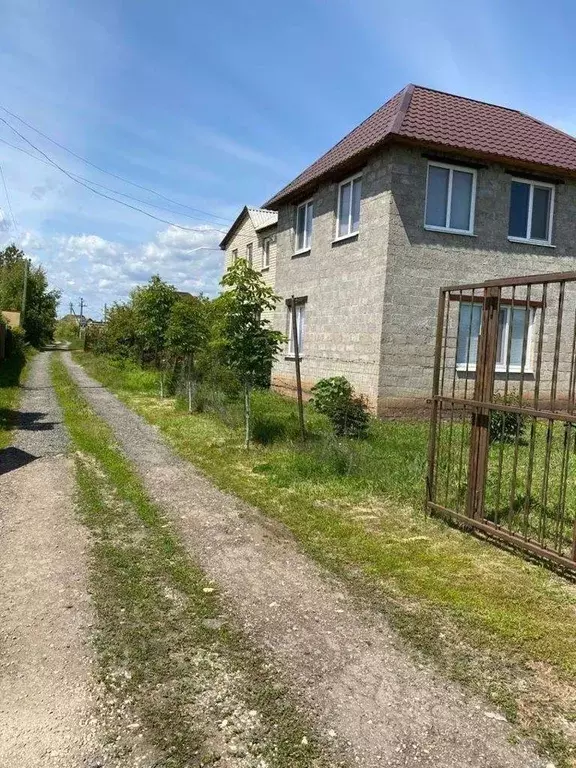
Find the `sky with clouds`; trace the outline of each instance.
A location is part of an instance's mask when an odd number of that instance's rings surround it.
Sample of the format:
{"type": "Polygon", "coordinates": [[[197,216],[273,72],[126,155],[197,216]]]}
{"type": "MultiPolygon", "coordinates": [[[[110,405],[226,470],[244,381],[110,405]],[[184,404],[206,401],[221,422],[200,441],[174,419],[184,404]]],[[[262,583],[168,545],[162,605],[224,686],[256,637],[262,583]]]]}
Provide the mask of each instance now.
{"type": "Polygon", "coordinates": [[[160,3],[149,0],[78,0],[3,0],[0,6],[3,43],[0,49],[0,163],[13,213],[0,178],[0,244],[15,241],[35,260],[45,265],[51,285],[62,291],[62,308],[84,296],[89,316],[100,317],[104,304],[124,299],[132,287],[157,273],[182,290],[217,294],[223,259],[217,245],[227,227],[244,204],[259,205],[409,81],[522,109],[571,133],[576,133],[576,79],[572,36],[576,15],[572,3],[551,0],[545,12],[535,0],[471,3],[443,0],[394,3],[383,0],[293,0],[289,3],[169,0],[160,3]]]}

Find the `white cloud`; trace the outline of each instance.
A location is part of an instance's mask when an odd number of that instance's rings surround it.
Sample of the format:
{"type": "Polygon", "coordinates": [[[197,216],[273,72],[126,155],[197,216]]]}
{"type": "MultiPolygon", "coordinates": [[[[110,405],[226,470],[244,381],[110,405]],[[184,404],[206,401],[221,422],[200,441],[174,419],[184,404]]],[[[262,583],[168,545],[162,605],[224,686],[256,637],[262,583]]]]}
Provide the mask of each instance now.
{"type": "Polygon", "coordinates": [[[222,234],[205,224],[199,231],[185,231],[172,226],[157,232],[151,240],[132,244],[109,240],[94,234],[72,235],[58,235],[48,238],[32,233],[24,233],[19,243],[34,259],[45,267],[50,284],[62,291],[62,311],[66,310],[70,301],[77,304],[81,295],[89,308],[88,314],[97,317],[101,315],[103,306],[126,298],[134,287],[147,281],[155,273],[181,290],[216,295],[223,266],[223,253],[217,248],[222,234]]]}

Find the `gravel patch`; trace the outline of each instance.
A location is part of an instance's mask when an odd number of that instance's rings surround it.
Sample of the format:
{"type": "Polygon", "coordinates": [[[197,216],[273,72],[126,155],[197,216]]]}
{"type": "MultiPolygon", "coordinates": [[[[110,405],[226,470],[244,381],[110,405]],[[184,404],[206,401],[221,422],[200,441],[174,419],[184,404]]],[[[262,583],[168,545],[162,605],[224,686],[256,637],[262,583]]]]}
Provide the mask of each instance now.
{"type": "Polygon", "coordinates": [[[344,588],[302,554],[295,543],[252,508],[232,496],[220,491],[190,465],[178,458],[157,431],[96,382],[66,355],[66,364],[95,411],[110,424],[121,447],[139,471],[149,495],[177,522],[187,548],[226,598],[237,621],[264,650],[282,678],[291,683],[311,709],[320,732],[358,765],[369,768],[377,766],[447,768],[535,768],[549,764],[539,758],[528,743],[512,744],[513,732],[509,724],[484,701],[469,695],[457,685],[445,681],[430,668],[413,662],[388,624],[380,616],[360,614],[344,588]]]}

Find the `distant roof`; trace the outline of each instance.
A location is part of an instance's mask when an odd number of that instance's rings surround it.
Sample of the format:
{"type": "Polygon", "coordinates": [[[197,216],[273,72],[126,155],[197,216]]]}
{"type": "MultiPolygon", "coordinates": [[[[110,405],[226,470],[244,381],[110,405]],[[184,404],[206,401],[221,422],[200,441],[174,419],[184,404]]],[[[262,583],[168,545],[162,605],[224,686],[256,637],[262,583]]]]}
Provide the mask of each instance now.
{"type": "Polygon", "coordinates": [[[256,231],[262,230],[277,224],[278,218],[278,212],[261,208],[257,208],[245,206],[240,213],[224,237],[220,244],[220,249],[225,249],[228,243],[246,216],[249,217],[256,231]]]}
{"type": "Polygon", "coordinates": [[[268,201],[266,206],[274,207],[330,175],[361,161],[376,148],[395,139],[429,146],[440,149],[455,150],[486,159],[505,160],[566,175],[576,174],[576,138],[569,135],[520,111],[414,85],[408,85],[393,97],[268,201]]]}

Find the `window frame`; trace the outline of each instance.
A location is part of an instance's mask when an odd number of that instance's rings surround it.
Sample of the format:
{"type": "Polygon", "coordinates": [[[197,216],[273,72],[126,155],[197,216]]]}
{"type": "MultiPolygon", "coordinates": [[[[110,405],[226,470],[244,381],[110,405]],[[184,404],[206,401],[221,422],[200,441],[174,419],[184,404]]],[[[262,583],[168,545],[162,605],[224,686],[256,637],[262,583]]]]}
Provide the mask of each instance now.
{"type": "MultiPolygon", "coordinates": [[[[535,318],[535,306],[524,307],[517,305],[507,304],[500,306],[500,311],[506,311],[506,318],[502,340],[502,352],[505,356],[508,350],[508,343],[511,324],[512,309],[521,309],[530,313],[528,324],[528,329],[526,341],[526,357],[524,369],[521,364],[506,365],[502,360],[496,360],[495,373],[509,373],[527,375],[531,375],[534,373],[533,366],[533,345],[535,318]]],[[[475,372],[477,369],[477,363],[468,362],[458,363],[456,360],[456,371],[461,372],[475,372]]],[[[482,313],[482,302],[473,302],[472,307],[478,306],[482,313]]],[[[458,323],[457,334],[458,336],[460,325],[460,312],[458,318],[458,323]]],[[[481,330],[481,323],[478,338],[479,342],[481,330]]]]}
{"type": "MultiPolygon", "coordinates": [[[[360,221],[361,217],[359,211],[358,225],[358,229],[351,231],[352,219],[353,183],[358,180],[362,181],[363,172],[359,172],[341,181],[338,186],[338,192],[336,212],[336,223],[335,234],[333,242],[335,242],[353,237],[359,233],[360,227],[360,221]],[[341,235],[339,234],[340,228],[340,206],[342,193],[342,189],[346,184],[351,184],[350,205],[348,216],[349,231],[345,234],[341,235]]],[[[361,205],[362,197],[360,197],[360,212],[361,210],[361,205]]]]}
{"type": "Polygon", "coordinates": [[[299,359],[303,357],[305,321],[305,311],[306,301],[300,301],[296,300],[287,304],[287,334],[286,332],[287,341],[286,358],[295,358],[295,355],[292,332],[292,313],[296,308],[297,314],[297,330],[299,346],[299,359]]]}
{"type": "Polygon", "coordinates": [[[246,260],[247,264],[251,267],[253,266],[253,242],[251,242],[246,244],[246,260]]]}
{"type": "Polygon", "coordinates": [[[232,263],[234,263],[237,261],[238,257],[238,249],[236,248],[234,249],[232,249],[231,254],[232,263]]]}
{"type": "Polygon", "coordinates": [[[314,198],[308,198],[308,199],[300,203],[296,206],[295,217],[295,224],[294,229],[295,233],[294,250],[294,255],[299,255],[311,251],[311,246],[313,230],[314,208],[314,198]],[[302,248],[298,248],[298,215],[301,208],[305,208],[304,223],[304,235],[306,235],[309,212],[311,209],[311,221],[309,242],[305,244],[302,248]]]}
{"type": "MultiPolygon", "coordinates": [[[[529,196],[527,218],[527,237],[525,238],[508,234],[508,241],[515,242],[554,247],[552,241],[553,223],[555,203],[556,184],[542,181],[535,181],[525,178],[513,176],[511,179],[511,185],[514,182],[521,183],[529,186],[530,191],[529,196]],[[536,187],[547,188],[551,190],[548,223],[548,238],[544,240],[536,238],[531,238],[533,202],[534,188],[536,187]]],[[[510,215],[512,186],[510,186],[509,205],[509,217],[510,215]]],[[[507,228],[509,232],[510,221],[507,228]]]]}
{"type": "Polygon", "coordinates": [[[262,240],[262,271],[269,270],[270,266],[270,258],[271,236],[265,236],[262,240]]]}
{"type": "Polygon", "coordinates": [[[434,161],[428,161],[427,166],[425,199],[424,214],[424,229],[426,230],[471,236],[475,236],[474,228],[475,224],[475,212],[477,189],[477,169],[463,165],[458,165],[434,161]],[[449,217],[451,209],[453,180],[453,172],[458,171],[472,175],[472,184],[471,199],[469,219],[469,228],[465,230],[446,226],[431,225],[427,223],[428,197],[430,170],[431,167],[443,168],[449,170],[448,188],[445,221],[449,222],[449,217]]]}

